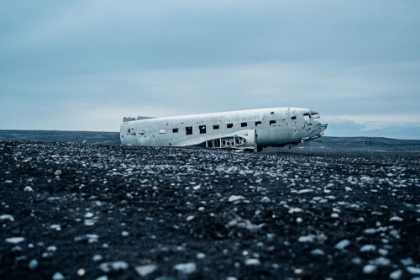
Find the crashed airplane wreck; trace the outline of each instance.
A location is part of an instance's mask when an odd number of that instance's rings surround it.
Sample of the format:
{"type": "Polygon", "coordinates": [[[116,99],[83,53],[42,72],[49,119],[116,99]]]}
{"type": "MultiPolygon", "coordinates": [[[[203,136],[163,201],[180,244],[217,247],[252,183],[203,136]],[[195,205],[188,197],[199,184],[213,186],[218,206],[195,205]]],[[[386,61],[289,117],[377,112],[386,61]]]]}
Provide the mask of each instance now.
{"type": "Polygon", "coordinates": [[[323,135],[327,125],[319,122],[319,113],[306,108],[272,108],[270,109],[259,109],[203,114],[156,118],[148,117],[124,118],[123,123],[120,127],[120,139],[122,145],[133,146],[168,146],[185,147],[194,146],[213,149],[230,149],[242,151],[261,151],[266,147],[277,147],[292,146],[318,138],[323,135]]]}

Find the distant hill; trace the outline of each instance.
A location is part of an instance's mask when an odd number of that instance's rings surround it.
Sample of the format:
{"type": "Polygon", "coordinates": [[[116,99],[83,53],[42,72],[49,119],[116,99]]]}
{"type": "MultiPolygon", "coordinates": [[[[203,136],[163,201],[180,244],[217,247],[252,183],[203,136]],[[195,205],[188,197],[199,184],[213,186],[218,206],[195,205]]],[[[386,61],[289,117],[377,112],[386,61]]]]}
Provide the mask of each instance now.
{"type": "Polygon", "coordinates": [[[0,130],[0,139],[7,139],[20,140],[33,141],[56,142],[81,142],[86,141],[86,143],[93,144],[120,145],[119,132],[102,132],[80,131],[66,131],[44,130],[0,130]]]}
{"type": "MultiPolygon", "coordinates": [[[[296,146],[290,152],[334,151],[341,150],[364,151],[392,151],[396,152],[401,151],[409,152],[411,151],[420,152],[420,140],[402,140],[378,137],[335,137],[325,136],[316,140],[296,146]]],[[[0,130],[0,140],[7,139],[26,141],[61,142],[85,142],[91,144],[116,145],[120,145],[119,132],[102,132],[80,131],[65,131],[31,130],[0,130]]],[[[264,150],[270,152],[289,152],[288,146],[284,148],[269,148],[264,150]]]]}

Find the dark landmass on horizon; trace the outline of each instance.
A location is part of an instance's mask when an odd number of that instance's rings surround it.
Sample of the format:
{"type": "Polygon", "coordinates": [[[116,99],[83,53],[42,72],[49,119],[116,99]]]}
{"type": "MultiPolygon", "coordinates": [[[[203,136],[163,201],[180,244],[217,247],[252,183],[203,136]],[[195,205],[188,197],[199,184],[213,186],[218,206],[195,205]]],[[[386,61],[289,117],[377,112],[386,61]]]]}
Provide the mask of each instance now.
{"type": "MultiPolygon", "coordinates": [[[[293,152],[302,152],[319,150],[332,151],[339,149],[348,149],[356,151],[365,151],[367,150],[371,152],[376,151],[420,151],[420,140],[415,140],[397,139],[381,137],[343,137],[323,136],[321,138],[293,147],[293,152]]],[[[82,143],[84,140],[86,144],[120,145],[119,132],[73,131],[42,130],[0,130],[0,139],[28,141],[63,142],[67,142],[82,143]]],[[[263,151],[275,152],[277,151],[286,152],[290,152],[287,146],[284,148],[268,148],[263,151]]]]}

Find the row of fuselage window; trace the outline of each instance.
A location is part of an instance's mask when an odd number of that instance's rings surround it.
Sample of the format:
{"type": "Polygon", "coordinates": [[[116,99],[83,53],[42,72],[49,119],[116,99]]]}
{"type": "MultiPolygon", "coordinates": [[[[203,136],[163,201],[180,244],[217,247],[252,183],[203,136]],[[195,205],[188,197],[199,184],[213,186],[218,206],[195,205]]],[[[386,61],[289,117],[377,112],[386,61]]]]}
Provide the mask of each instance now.
{"type": "MultiPolygon", "coordinates": [[[[200,134],[206,134],[207,132],[207,126],[205,125],[199,125],[199,130],[200,134]]],[[[193,127],[191,126],[187,126],[189,127],[185,127],[185,131],[186,135],[192,135],[193,133],[193,127]]],[[[227,129],[233,128],[234,124],[232,123],[227,123],[226,126],[227,129]]],[[[220,125],[218,124],[214,125],[213,126],[213,130],[218,130],[220,129],[220,125]]],[[[248,125],[248,123],[247,122],[244,122],[240,123],[241,128],[242,127],[247,127],[248,125]]],[[[262,122],[260,121],[256,121],[255,124],[256,128],[257,127],[262,125],[262,122]]],[[[276,120],[270,120],[269,123],[271,125],[276,125],[276,120]]],[[[179,133],[179,129],[177,128],[173,128],[173,133],[179,133]]],[[[293,121],[295,118],[292,117],[293,121]]]]}

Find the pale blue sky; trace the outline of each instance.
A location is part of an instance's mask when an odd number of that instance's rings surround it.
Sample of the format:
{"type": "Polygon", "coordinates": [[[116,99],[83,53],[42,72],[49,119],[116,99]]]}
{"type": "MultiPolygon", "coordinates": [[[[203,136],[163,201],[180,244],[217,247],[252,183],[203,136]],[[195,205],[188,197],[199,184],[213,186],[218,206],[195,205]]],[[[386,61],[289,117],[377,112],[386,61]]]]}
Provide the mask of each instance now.
{"type": "Polygon", "coordinates": [[[123,116],[164,116],[269,107],[304,107],[319,111],[324,121],[330,123],[325,135],[336,136],[381,136],[399,138],[420,139],[420,35],[420,1],[307,1],[55,1],[4,1],[0,3],[0,129],[40,129],[118,131],[123,116]]]}

